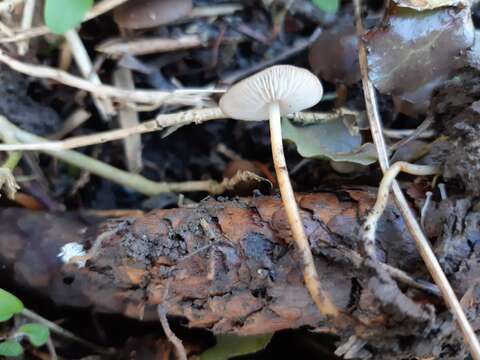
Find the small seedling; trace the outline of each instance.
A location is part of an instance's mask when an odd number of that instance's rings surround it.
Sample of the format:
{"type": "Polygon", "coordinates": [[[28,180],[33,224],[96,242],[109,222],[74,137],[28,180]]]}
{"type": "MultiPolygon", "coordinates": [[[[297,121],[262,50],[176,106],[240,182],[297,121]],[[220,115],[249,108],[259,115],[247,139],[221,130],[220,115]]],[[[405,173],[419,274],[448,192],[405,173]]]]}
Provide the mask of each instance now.
{"type": "MultiPolygon", "coordinates": [[[[20,342],[23,338],[27,338],[30,343],[35,347],[41,347],[47,343],[50,335],[49,329],[44,325],[36,323],[30,323],[22,325],[11,333],[4,341],[0,342],[0,356],[12,357],[21,355],[23,352],[23,348],[20,342]]],[[[4,322],[9,320],[14,316],[20,314],[24,311],[24,306],[21,300],[12,294],[0,288],[0,322],[4,322]]]]}

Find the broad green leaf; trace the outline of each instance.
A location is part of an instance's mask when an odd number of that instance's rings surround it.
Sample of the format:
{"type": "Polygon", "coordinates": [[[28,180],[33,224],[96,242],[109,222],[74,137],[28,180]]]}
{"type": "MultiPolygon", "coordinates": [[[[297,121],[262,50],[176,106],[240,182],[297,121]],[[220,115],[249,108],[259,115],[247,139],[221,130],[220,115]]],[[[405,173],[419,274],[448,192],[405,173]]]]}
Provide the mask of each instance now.
{"type": "Polygon", "coordinates": [[[327,158],[334,161],[351,162],[366,165],[376,162],[376,153],[374,147],[368,144],[362,145],[362,140],[361,135],[352,135],[341,119],[305,126],[296,126],[289,120],[283,117],[282,122],[282,132],[283,138],[296,144],[297,150],[302,157],[307,158],[327,158]]]}
{"type": "Polygon", "coordinates": [[[50,334],[49,330],[46,326],[39,324],[33,323],[23,325],[18,329],[17,334],[26,336],[29,339],[30,343],[36,347],[40,347],[47,343],[50,334]]]}
{"type": "Polygon", "coordinates": [[[12,340],[8,340],[1,343],[0,344],[0,356],[13,357],[19,356],[23,353],[23,349],[21,345],[16,341],[12,340]]]}
{"type": "Polygon", "coordinates": [[[0,322],[6,321],[10,319],[14,315],[23,311],[24,307],[23,303],[17,297],[10,293],[0,288],[0,322]]]}
{"type": "Polygon", "coordinates": [[[82,22],[87,12],[92,6],[94,0],[46,0],[44,11],[44,18],[46,24],[53,33],[61,34],[73,28],[82,22]]]}
{"type": "Polygon", "coordinates": [[[340,0],[313,0],[313,3],[319,8],[323,11],[333,13],[338,11],[340,4],[340,0]]]}
{"type": "Polygon", "coordinates": [[[249,336],[221,335],[217,336],[217,344],[213,347],[202,353],[200,360],[226,360],[232,357],[254,353],[263,349],[270,341],[272,334],[266,334],[268,335],[249,336]]]}

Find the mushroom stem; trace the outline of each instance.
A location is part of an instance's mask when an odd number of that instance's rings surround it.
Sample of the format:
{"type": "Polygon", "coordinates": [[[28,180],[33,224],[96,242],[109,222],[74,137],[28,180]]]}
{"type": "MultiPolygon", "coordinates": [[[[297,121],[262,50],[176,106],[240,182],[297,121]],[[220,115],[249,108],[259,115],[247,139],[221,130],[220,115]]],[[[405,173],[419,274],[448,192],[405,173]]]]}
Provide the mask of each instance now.
{"type": "Polygon", "coordinates": [[[335,316],[339,316],[339,311],[326,292],[322,287],[318,276],[308,240],[305,233],[302,221],[290,180],[284,154],[281,126],[280,108],[278,102],[270,103],[269,113],[270,134],[273,160],[282,200],[294,240],[300,252],[301,257],[303,261],[303,272],[305,284],[309,292],[320,312],[325,315],[335,316]]]}

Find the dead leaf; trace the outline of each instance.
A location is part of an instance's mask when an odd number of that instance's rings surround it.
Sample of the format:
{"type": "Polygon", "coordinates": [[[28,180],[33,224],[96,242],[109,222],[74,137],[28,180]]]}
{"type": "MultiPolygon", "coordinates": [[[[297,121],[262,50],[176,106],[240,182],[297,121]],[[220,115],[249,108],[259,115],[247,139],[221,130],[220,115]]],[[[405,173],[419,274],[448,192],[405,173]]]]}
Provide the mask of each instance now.
{"type": "Polygon", "coordinates": [[[309,62],[313,72],[319,75],[322,79],[332,83],[340,83],[349,85],[359,81],[361,76],[358,60],[358,44],[355,28],[352,24],[342,24],[322,32],[311,48],[309,54],[309,62]]]}
{"type": "Polygon", "coordinates": [[[450,74],[461,65],[459,59],[464,51],[474,43],[474,29],[469,8],[460,9],[446,8],[419,12],[411,9],[393,6],[383,22],[364,36],[368,51],[368,63],[370,70],[370,78],[376,87],[381,93],[395,95],[414,104],[425,105],[429,101],[432,91],[443,83],[450,74]]]}

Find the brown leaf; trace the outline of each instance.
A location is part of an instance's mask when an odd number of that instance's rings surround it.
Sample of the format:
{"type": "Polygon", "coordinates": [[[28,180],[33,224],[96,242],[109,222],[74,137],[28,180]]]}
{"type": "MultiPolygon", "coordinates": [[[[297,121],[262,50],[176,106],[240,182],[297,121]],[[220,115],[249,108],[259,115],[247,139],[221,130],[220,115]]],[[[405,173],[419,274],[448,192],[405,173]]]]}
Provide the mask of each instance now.
{"type": "Polygon", "coordinates": [[[329,82],[336,83],[342,83],[348,85],[352,84],[360,80],[360,72],[358,60],[357,37],[354,26],[350,24],[341,24],[333,28],[322,32],[311,48],[309,54],[309,62],[313,72],[317,74],[323,79],[329,82]]]}
{"type": "Polygon", "coordinates": [[[368,57],[368,63],[370,70],[370,78],[380,93],[397,95],[413,104],[428,105],[429,98],[434,89],[444,82],[449,75],[461,64],[459,60],[463,51],[472,45],[474,41],[474,29],[469,8],[460,9],[446,8],[419,12],[411,9],[392,6],[383,23],[367,33],[364,38],[369,52],[368,57]]]}

